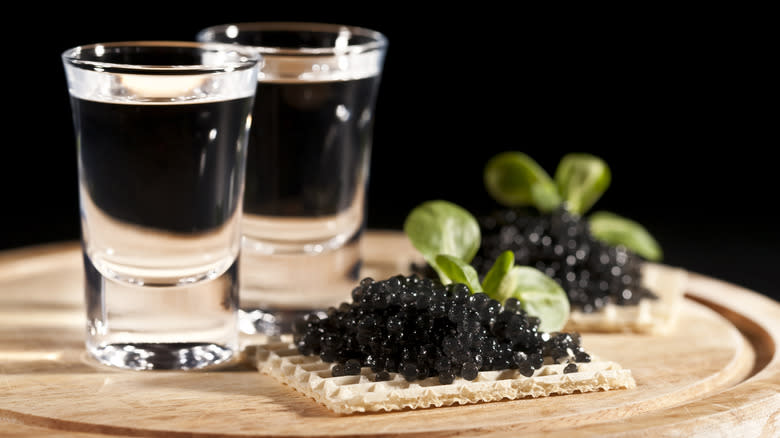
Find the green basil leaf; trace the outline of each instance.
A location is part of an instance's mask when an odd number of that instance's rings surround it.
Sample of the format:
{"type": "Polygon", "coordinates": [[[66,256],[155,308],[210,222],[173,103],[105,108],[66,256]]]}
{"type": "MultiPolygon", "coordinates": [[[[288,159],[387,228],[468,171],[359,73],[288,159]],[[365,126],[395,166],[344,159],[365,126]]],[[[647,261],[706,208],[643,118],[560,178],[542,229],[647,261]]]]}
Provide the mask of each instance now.
{"type": "Polygon", "coordinates": [[[436,263],[451,282],[466,284],[473,293],[482,292],[483,290],[479,282],[479,278],[475,269],[471,265],[456,257],[442,254],[436,257],[436,263]]]}
{"type": "Polygon", "coordinates": [[[539,211],[547,213],[556,209],[562,202],[562,200],[555,183],[552,180],[540,181],[531,186],[531,193],[534,204],[539,211]]]}
{"type": "Polygon", "coordinates": [[[508,151],[496,155],[489,160],[485,167],[483,175],[485,187],[491,197],[504,206],[513,207],[532,205],[538,208],[551,210],[550,205],[555,204],[556,207],[561,201],[556,190],[549,190],[554,184],[548,173],[531,158],[522,152],[508,151]],[[544,185],[534,195],[534,187],[538,184],[544,185]]]}
{"type": "Polygon", "coordinates": [[[590,154],[576,153],[569,153],[562,158],[556,170],[554,178],[561,196],[571,212],[581,215],[588,211],[603,194],[609,186],[611,181],[611,172],[605,161],[600,158],[590,154]]]}
{"type": "Polygon", "coordinates": [[[539,329],[544,332],[553,332],[561,330],[568,320],[570,312],[570,306],[566,292],[554,280],[537,269],[525,266],[515,266],[508,275],[512,277],[514,289],[506,298],[513,297],[518,299],[527,313],[540,319],[539,329]]]}
{"type": "Polygon", "coordinates": [[[632,220],[610,212],[603,211],[599,211],[591,214],[588,218],[590,230],[594,237],[607,243],[613,246],[622,245],[646,259],[652,261],[660,261],[663,257],[663,253],[659,244],[653,236],[640,224],[632,220]]]}
{"type": "Polygon", "coordinates": [[[502,253],[495,261],[490,269],[485,276],[482,282],[482,290],[492,298],[503,301],[503,293],[502,284],[504,288],[511,288],[511,285],[507,284],[508,273],[513,268],[515,261],[514,254],[510,249],[502,253]]]}
{"type": "Polygon", "coordinates": [[[413,245],[440,276],[443,274],[436,263],[436,257],[441,254],[454,256],[467,262],[471,261],[477,252],[481,243],[481,234],[478,222],[468,211],[453,203],[442,200],[432,200],[420,204],[411,211],[404,222],[404,231],[413,245]]]}

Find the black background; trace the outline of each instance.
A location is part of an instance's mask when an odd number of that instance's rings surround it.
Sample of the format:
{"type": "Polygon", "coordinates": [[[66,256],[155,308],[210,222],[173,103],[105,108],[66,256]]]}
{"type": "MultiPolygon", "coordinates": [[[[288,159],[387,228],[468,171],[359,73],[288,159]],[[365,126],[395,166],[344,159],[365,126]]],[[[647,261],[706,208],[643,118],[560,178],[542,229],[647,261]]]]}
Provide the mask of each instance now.
{"type": "Polygon", "coordinates": [[[493,207],[482,185],[482,167],[491,156],[505,150],[525,151],[551,173],[565,152],[591,152],[605,159],[613,171],[612,185],[593,209],[609,210],[642,222],[664,246],[665,262],[731,282],[779,298],[776,267],[780,265],[780,234],[776,226],[777,159],[772,155],[779,142],[769,123],[776,125],[776,103],[767,84],[768,67],[777,50],[767,48],[769,31],[760,11],[698,9],[586,10],[509,11],[501,8],[433,8],[426,12],[402,3],[371,4],[358,8],[345,4],[271,6],[265,3],[231,2],[163,8],[153,4],[102,3],[92,8],[46,11],[47,21],[31,4],[7,19],[19,26],[4,28],[3,90],[5,105],[0,182],[2,186],[0,250],[79,238],[75,145],[65,78],[59,56],[63,50],[81,44],[128,40],[191,40],[204,26],[239,21],[321,21],[363,26],[384,32],[391,41],[377,104],[368,209],[368,227],[400,229],[405,216],[416,204],[429,199],[449,199],[477,212],[493,207]]]}

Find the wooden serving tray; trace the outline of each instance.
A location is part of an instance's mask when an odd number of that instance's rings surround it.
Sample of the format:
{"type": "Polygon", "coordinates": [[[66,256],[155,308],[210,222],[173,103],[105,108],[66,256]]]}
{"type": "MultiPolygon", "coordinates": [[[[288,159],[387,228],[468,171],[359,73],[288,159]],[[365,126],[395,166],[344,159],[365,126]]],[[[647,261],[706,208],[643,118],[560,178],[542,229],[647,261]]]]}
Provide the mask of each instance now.
{"type": "MultiPolygon", "coordinates": [[[[780,436],[780,359],[776,348],[780,335],[780,304],[762,295],[718,280],[691,273],[680,321],[673,334],[662,336],[583,333],[585,348],[632,370],[638,386],[634,389],[374,414],[338,415],[243,363],[220,371],[172,372],[139,372],[108,369],[86,358],[83,342],[85,331],[80,248],[74,243],[37,246],[0,253],[0,435],[85,437],[112,436],[423,436],[427,437],[472,436],[699,436],[780,436]]],[[[370,231],[365,238],[366,274],[379,278],[407,272],[410,261],[419,257],[402,233],[388,231],[370,231]]],[[[344,300],[348,300],[350,290],[344,290],[344,300]]]]}

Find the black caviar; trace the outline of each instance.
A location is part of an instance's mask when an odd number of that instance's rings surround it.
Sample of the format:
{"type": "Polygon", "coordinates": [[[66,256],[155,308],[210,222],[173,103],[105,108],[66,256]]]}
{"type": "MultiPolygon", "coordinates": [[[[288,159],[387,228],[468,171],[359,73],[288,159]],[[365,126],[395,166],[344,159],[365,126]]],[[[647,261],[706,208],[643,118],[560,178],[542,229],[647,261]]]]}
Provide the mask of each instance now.
{"type": "Polygon", "coordinates": [[[334,376],[359,374],[362,367],[371,367],[377,381],[388,380],[391,373],[400,373],[408,382],[437,376],[441,384],[448,384],[458,377],[474,381],[479,371],[516,369],[525,376],[530,376],[545,363],[563,363],[590,362],[590,356],[581,348],[579,335],[575,333],[543,333],[538,330],[539,320],[523,311],[517,300],[510,298],[503,305],[482,293],[471,294],[467,286],[455,283],[445,286],[435,279],[399,275],[382,281],[365,278],[352,292],[352,302],[329,308],[324,319],[313,313],[297,320],[293,329],[294,341],[300,353],[306,355],[318,355],[324,362],[337,362],[331,369],[334,376]]]}
{"type": "Polygon", "coordinates": [[[612,246],[596,239],[590,232],[587,219],[571,213],[562,206],[550,213],[540,214],[527,210],[505,209],[479,219],[482,236],[481,247],[471,263],[481,275],[487,273],[495,259],[504,251],[510,250],[514,252],[516,264],[534,267],[556,280],[567,293],[572,308],[588,313],[599,310],[609,303],[620,305],[634,305],[644,298],[656,299],[656,295],[641,285],[641,265],[645,259],[622,246],[612,246]]]}

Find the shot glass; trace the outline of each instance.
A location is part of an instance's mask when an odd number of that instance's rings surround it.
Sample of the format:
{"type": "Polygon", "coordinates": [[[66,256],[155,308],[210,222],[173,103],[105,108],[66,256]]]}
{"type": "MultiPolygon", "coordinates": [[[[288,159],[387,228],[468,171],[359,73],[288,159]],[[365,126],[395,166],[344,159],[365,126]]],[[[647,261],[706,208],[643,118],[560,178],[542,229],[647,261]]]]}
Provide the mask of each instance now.
{"type": "Polygon", "coordinates": [[[278,22],[255,22],[218,25],[201,30],[196,37],[197,41],[231,43],[252,47],[263,59],[257,85],[258,101],[255,105],[249,143],[242,225],[243,238],[241,308],[244,312],[243,331],[276,334],[288,332],[296,316],[334,306],[345,300],[360,275],[361,263],[360,241],[364,230],[375,107],[388,41],[383,34],[366,28],[324,23],[278,22]]]}
{"type": "Polygon", "coordinates": [[[257,54],[233,45],[150,41],[85,45],[64,51],[62,58],[69,91],[76,141],[87,320],[86,349],[100,363],[126,369],[201,369],[231,362],[238,351],[238,317],[240,222],[248,137],[259,62],[257,54]]]}

